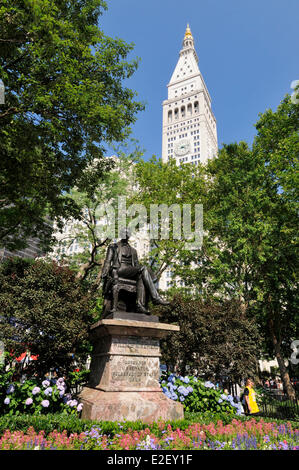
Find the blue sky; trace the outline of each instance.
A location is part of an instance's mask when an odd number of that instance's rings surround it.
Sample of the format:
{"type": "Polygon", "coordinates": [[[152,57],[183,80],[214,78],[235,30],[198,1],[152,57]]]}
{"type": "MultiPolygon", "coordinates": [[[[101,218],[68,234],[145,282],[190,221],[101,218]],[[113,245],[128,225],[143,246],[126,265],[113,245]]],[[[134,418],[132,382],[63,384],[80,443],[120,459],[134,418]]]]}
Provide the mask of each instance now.
{"type": "Polygon", "coordinates": [[[148,159],[154,154],[161,157],[162,133],[162,101],[167,98],[167,86],[178,59],[186,26],[189,22],[195,43],[195,48],[199,58],[199,66],[212,99],[212,108],[217,120],[218,145],[244,140],[251,144],[255,134],[254,124],[258,118],[258,114],[269,108],[276,109],[279,103],[286,93],[292,94],[290,86],[292,81],[299,78],[299,0],[150,0],[107,0],[108,9],[100,19],[100,26],[108,36],[122,38],[127,42],[136,44],[130,57],[140,57],[139,69],[126,84],[138,93],[138,99],[146,103],[146,109],[139,114],[132,135],[145,150],[144,159],[148,159]]]}

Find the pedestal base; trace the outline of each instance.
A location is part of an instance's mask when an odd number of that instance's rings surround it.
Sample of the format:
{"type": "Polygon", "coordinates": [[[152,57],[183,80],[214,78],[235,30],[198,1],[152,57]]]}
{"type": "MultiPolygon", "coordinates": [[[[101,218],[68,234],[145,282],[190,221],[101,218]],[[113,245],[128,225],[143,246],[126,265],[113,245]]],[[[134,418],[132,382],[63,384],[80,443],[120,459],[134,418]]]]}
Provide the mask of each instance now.
{"type": "Polygon", "coordinates": [[[140,420],[146,423],[151,423],[160,419],[165,421],[182,419],[184,418],[183,407],[180,403],[174,401],[168,398],[161,392],[106,392],[87,387],[80,393],[80,400],[83,404],[82,419],[97,420],[120,421],[135,421],[140,420]]]}
{"type": "Polygon", "coordinates": [[[159,384],[160,339],[170,333],[180,331],[178,326],[151,321],[137,321],[134,317],[130,319],[106,318],[98,322],[91,327],[90,336],[93,343],[93,351],[90,369],[90,379],[88,387],[84,388],[79,397],[83,406],[82,419],[119,421],[126,420],[141,420],[148,423],[162,419],[166,421],[171,420],[183,419],[183,405],[168,398],[163,393],[159,384]]]}

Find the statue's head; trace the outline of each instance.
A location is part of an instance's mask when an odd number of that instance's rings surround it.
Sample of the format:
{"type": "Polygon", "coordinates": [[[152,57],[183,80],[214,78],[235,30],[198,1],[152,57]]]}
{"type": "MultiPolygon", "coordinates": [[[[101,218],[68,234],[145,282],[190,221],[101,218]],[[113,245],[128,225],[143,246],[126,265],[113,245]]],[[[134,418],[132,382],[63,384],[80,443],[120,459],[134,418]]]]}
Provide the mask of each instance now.
{"type": "Polygon", "coordinates": [[[120,236],[121,240],[129,240],[129,239],[131,236],[131,231],[127,228],[125,227],[120,230],[120,236]]]}

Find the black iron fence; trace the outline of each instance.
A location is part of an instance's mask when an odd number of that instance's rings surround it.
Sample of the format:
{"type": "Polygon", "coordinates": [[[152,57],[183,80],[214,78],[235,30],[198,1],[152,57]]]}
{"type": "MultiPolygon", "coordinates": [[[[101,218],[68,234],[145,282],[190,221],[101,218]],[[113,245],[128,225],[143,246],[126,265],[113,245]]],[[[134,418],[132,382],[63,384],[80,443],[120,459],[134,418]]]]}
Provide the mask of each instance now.
{"type": "Polygon", "coordinates": [[[297,395],[294,399],[290,399],[284,392],[279,394],[268,394],[264,397],[259,405],[260,409],[262,415],[266,417],[280,419],[286,419],[299,420],[299,398],[297,395]]]}

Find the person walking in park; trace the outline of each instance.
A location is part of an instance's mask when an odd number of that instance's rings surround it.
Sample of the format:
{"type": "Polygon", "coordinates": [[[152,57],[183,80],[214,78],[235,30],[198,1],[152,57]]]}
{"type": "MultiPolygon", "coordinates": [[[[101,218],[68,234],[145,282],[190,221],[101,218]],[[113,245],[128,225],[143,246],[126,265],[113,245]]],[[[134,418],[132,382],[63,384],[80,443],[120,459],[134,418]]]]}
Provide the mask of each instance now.
{"type": "Polygon", "coordinates": [[[251,416],[260,414],[260,411],[257,404],[256,399],[256,393],[253,388],[254,384],[253,380],[251,379],[247,379],[245,388],[243,394],[244,398],[243,403],[245,410],[245,414],[247,414],[251,416]]]}

